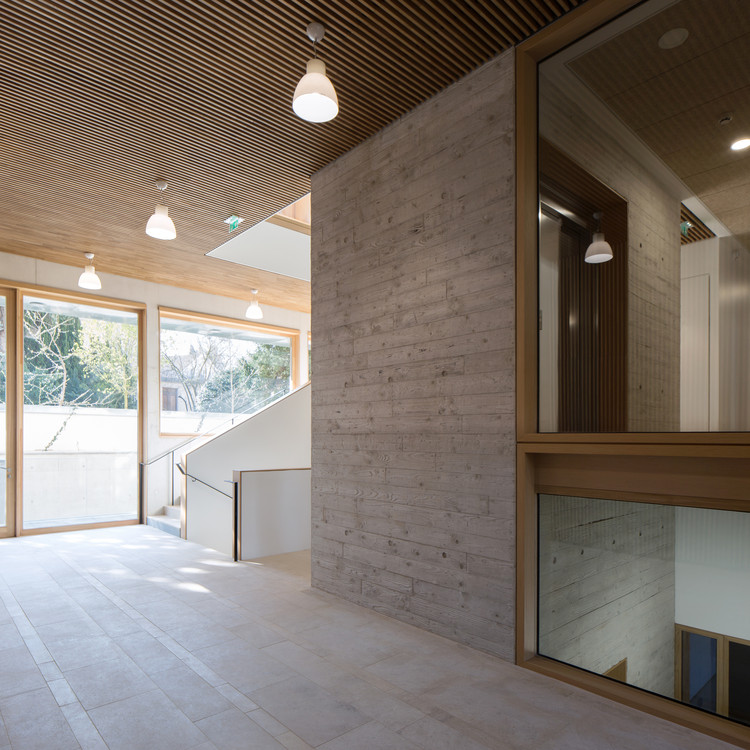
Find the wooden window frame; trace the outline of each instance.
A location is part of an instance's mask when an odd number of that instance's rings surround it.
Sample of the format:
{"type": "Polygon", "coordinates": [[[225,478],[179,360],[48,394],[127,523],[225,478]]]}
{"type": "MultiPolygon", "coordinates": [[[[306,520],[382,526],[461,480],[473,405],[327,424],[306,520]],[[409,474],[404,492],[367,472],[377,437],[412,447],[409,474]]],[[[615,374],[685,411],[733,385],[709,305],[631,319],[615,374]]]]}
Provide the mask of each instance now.
{"type": "Polygon", "coordinates": [[[159,436],[167,438],[181,437],[188,438],[197,436],[201,433],[183,433],[163,432],[161,426],[162,413],[161,402],[161,334],[162,328],[161,321],[163,316],[175,319],[208,324],[212,326],[221,326],[231,328],[242,328],[260,333],[281,336],[290,339],[290,346],[291,390],[298,388],[300,384],[299,364],[301,356],[300,330],[269,324],[253,322],[246,320],[161,306],[158,306],[158,344],[159,368],[159,436]]]}
{"type": "Polygon", "coordinates": [[[537,334],[538,321],[537,278],[538,195],[537,160],[537,66],[542,60],[638,5],[640,0],[590,0],[516,47],[516,230],[517,242],[516,275],[517,439],[516,664],[724,740],[750,748],[750,730],[745,726],[538,655],[537,651],[538,493],[544,493],[733,510],[750,511],[750,478],[746,469],[750,455],[750,433],[540,433],[537,428],[538,390],[537,334]],[[729,469],[729,475],[716,472],[729,469]]]}
{"type": "Polygon", "coordinates": [[[717,714],[724,716],[728,715],[729,701],[729,646],[730,642],[750,647],[750,640],[740,638],[702,629],[675,623],[675,696],[682,701],[682,633],[690,633],[705,636],[716,640],[717,650],[717,714]]]}
{"type": "Polygon", "coordinates": [[[129,520],[68,525],[30,529],[23,528],[23,377],[16,376],[23,372],[23,299],[27,296],[38,296],[60,301],[79,303],[90,306],[135,313],[138,321],[138,416],[137,459],[139,464],[143,461],[145,446],[146,409],[147,399],[145,374],[146,370],[145,342],[146,338],[146,304],[142,303],[37,285],[0,279],[0,292],[6,295],[10,319],[15,323],[8,329],[7,358],[14,360],[14,367],[9,369],[6,396],[6,417],[9,421],[8,432],[10,439],[7,448],[7,462],[14,474],[13,493],[14,513],[7,520],[7,536],[30,536],[67,531],[135,525],[141,523],[144,516],[143,498],[139,498],[136,508],[137,518],[129,520]],[[8,392],[14,394],[13,398],[7,399],[8,392]]]}
{"type": "Polygon", "coordinates": [[[17,373],[20,368],[19,359],[20,354],[17,345],[19,329],[17,310],[19,297],[18,289],[12,284],[3,281],[0,287],[0,295],[5,296],[6,306],[6,437],[6,467],[11,473],[10,482],[5,476],[2,481],[6,482],[6,521],[4,529],[0,534],[0,538],[13,537],[17,535],[19,510],[17,500],[20,496],[20,477],[18,471],[19,460],[17,448],[20,444],[20,431],[19,416],[23,395],[20,393],[20,405],[17,373]]]}

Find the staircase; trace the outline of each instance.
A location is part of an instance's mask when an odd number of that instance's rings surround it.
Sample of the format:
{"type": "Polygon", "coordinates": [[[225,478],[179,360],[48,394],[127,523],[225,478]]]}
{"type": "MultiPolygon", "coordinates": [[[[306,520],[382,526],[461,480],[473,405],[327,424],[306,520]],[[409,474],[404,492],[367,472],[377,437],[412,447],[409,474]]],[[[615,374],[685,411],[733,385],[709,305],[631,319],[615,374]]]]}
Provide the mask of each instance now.
{"type": "Polygon", "coordinates": [[[148,516],[147,520],[147,524],[161,530],[179,537],[181,536],[181,504],[171,506],[163,506],[157,514],[148,516]]]}

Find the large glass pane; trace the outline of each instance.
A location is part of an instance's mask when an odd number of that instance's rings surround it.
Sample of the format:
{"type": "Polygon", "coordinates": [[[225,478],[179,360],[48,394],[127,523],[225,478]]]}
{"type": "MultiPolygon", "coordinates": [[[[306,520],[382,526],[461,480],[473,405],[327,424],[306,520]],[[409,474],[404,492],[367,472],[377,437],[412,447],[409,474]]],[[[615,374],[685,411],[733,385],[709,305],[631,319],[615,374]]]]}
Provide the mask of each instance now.
{"type": "Polygon", "coordinates": [[[0,527],[6,527],[8,510],[7,508],[8,496],[7,486],[8,482],[7,451],[6,445],[7,437],[7,423],[6,410],[7,396],[6,392],[7,386],[7,309],[5,297],[0,295],[0,527]]]}
{"type": "Polygon", "coordinates": [[[750,642],[750,513],[544,494],[539,496],[539,556],[538,653],[601,675],[610,675],[639,688],[713,712],[728,713],[721,695],[729,695],[729,717],[745,721],[750,714],[749,647],[740,644],[750,642]],[[729,665],[723,644],[729,639],[729,665]],[[624,663],[627,669],[611,671],[624,663]]]}
{"type": "Polygon", "coordinates": [[[138,486],[137,478],[138,422],[138,315],[133,313],[37,297],[25,297],[23,304],[24,339],[23,344],[23,524],[26,529],[131,519],[137,518],[138,486]]]}
{"type": "Polygon", "coordinates": [[[743,0],[650,0],[539,64],[539,429],[543,432],[624,432],[747,431],[750,427],[750,254],[750,214],[746,208],[750,187],[750,147],[750,129],[745,112],[750,69],[736,64],[746,52],[750,30],[750,3],[743,0]]]}
{"type": "Polygon", "coordinates": [[[161,432],[166,433],[187,434],[198,433],[214,428],[238,415],[246,416],[289,392],[291,387],[291,346],[289,337],[265,333],[256,328],[226,325],[161,315],[161,432]]]}

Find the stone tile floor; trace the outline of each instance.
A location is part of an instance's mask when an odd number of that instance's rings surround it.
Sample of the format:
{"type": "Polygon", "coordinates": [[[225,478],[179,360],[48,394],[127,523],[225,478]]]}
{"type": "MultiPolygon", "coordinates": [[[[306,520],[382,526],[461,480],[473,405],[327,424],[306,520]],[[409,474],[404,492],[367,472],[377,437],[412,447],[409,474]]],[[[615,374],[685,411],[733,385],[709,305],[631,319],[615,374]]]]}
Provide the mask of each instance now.
{"type": "Polygon", "coordinates": [[[273,748],[339,750],[719,750],[731,746],[599,698],[309,588],[309,554],[297,553],[237,565],[223,555],[146,526],[73,532],[0,541],[0,749],[25,750],[110,749],[115,750],[264,750],[273,748]]]}

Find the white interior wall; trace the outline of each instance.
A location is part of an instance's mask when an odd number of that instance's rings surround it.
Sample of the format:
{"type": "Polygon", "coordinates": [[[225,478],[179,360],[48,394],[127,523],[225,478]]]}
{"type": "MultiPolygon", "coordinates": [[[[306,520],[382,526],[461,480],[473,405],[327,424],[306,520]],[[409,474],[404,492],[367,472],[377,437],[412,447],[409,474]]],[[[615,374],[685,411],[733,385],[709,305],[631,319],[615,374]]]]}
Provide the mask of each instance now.
{"type": "MultiPolygon", "coordinates": [[[[293,392],[232,429],[188,454],[186,460],[188,474],[201,480],[212,487],[231,494],[233,489],[231,482],[235,471],[311,468],[311,408],[310,385],[293,392]]],[[[186,498],[187,517],[186,537],[190,540],[227,553],[231,553],[233,501],[199,482],[188,479],[186,498]]]]}
{"type": "MultiPolygon", "coordinates": [[[[96,268],[102,282],[102,292],[86,292],[107,299],[145,303],[146,309],[146,428],[144,455],[147,459],[155,456],[179,443],[183,439],[160,437],[159,430],[160,394],[159,381],[159,330],[158,307],[163,306],[245,320],[244,314],[249,300],[242,300],[109,274],[101,267],[96,268]]],[[[44,286],[64,291],[81,292],[77,284],[82,268],[64,265],[13,254],[0,252],[0,279],[12,282],[44,286]]],[[[307,382],[307,336],[310,329],[310,314],[297,312],[263,304],[264,323],[299,330],[301,346],[299,361],[299,383],[307,382]]],[[[164,502],[164,492],[150,495],[148,513],[154,512],[164,502]]]]}
{"type": "Polygon", "coordinates": [[[675,580],[675,621],[683,625],[750,640],[750,513],[743,513],[683,507],[678,507],[676,511],[675,580]]]}
{"type": "Polygon", "coordinates": [[[301,469],[240,472],[241,526],[241,559],[246,560],[310,549],[311,540],[311,469],[301,469]]]}
{"type": "Polygon", "coordinates": [[[710,396],[712,390],[710,376],[710,287],[711,277],[707,273],[681,279],[681,353],[680,386],[680,429],[684,431],[709,431],[711,422],[710,396]]]}
{"type": "Polygon", "coordinates": [[[683,246],[681,256],[681,281],[687,306],[683,304],[681,360],[681,430],[747,430],[750,426],[750,349],[745,345],[750,333],[750,252],[732,237],[716,237],[683,246]],[[708,378],[703,377],[701,355],[708,350],[708,378]],[[701,296],[707,281],[708,308],[699,309],[706,302],[701,296]],[[709,414],[707,423],[702,414],[707,401],[709,414]]]}
{"type": "Polygon", "coordinates": [[[733,431],[747,431],[750,427],[750,347],[746,344],[750,338],[750,251],[734,237],[721,237],[720,242],[719,265],[719,308],[721,336],[719,346],[720,369],[719,374],[719,429],[733,431]]]}
{"type": "Polygon", "coordinates": [[[681,246],[681,281],[683,298],[687,296],[690,307],[681,306],[681,430],[719,429],[719,287],[719,237],[681,246]],[[695,371],[696,365],[691,355],[708,349],[708,381],[699,386],[702,380],[695,371]],[[708,281],[708,310],[696,310],[695,299],[690,296],[694,286],[704,287],[706,276],[708,281]],[[704,422],[702,412],[706,402],[708,406],[708,421],[704,422]],[[707,311],[707,320],[699,321],[707,311]]]}

